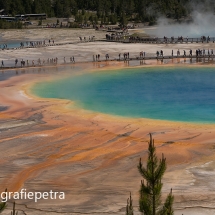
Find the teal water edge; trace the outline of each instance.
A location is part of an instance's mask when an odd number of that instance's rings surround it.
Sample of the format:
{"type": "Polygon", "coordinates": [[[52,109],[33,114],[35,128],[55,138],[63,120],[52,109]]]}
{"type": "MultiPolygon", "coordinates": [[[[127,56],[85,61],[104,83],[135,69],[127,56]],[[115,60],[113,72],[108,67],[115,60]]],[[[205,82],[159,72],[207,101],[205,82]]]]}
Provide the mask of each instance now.
{"type": "Polygon", "coordinates": [[[205,67],[156,67],[152,68],[135,68],[111,71],[100,71],[93,73],[89,73],[69,78],[58,80],[51,82],[38,83],[32,88],[32,92],[38,96],[46,98],[53,98],[68,99],[76,102],[76,106],[86,109],[98,112],[121,116],[139,118],[147,118],[164,120],[203,123],[215,123],[215,68],[205,67]]]}

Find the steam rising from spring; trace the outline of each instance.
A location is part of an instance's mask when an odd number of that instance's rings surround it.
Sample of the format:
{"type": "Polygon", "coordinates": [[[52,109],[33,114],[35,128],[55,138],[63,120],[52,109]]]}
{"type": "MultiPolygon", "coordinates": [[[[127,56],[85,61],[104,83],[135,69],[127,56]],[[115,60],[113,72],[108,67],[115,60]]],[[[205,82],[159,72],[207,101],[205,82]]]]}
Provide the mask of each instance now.
{"type": "Polygon", "coordinates": [[[194,11],[191,15],[192,19],[192,23],[173,24],[169,23],[169,20],[165,18],[159,18],[157,27],[154,31],[153,34],[158,37],[165,37],[163,36],[169,37],[173,36],[176,37],[180,36],[187,37],[196,37],[207,36],[214,37],[215,35],[215,26],[214,21],[215,17],[213,13],[211,12],[205,12],[203,13],[198,11],[194,11]]]}

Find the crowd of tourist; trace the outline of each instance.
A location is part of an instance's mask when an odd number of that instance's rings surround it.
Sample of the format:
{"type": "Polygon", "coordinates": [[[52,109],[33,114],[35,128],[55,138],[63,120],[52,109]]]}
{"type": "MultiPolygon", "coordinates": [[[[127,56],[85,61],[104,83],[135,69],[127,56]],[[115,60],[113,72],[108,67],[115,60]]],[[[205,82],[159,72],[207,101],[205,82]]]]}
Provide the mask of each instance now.
{"type": "MultiPolygon", "coordinates": [[[[198,57],[209,57],[207,56],[211,57],[209,56],[214,55],[214,53],[213,49],[207,49],[209,50],[202,49],[199,49],[195,50],[195,56],[198,57]]],[[[183,54],[181,56],[181,53],[179,49],[176,51],[176,55],[178,57],[180,56],[184,57],[189,56],[192,57],[193,55],[193,50],[191,49],[190,48],[189,53],[187,56],[186,50],[183,50],[183,54]]],[[[159,50],[161,51],[157,51],[156,54],[157,57],[164,57],[164,53],[163,50],[159,50]]],[[[176,56],[174,55],[174,50],[172,50],[171,55],[172,57],[176,56]]]]}
{"type": "Polygon", "coordinates": [[[80,41],[82,42],[82,41],[86,42],[89,41],[90,42],[95,41],[95,36],[91,36],[87,37],[86,36],[82,37],[79,37],[80,41]]]}
{"type": "MultiPolygon", "coordinates": [[[[175,52],[176,54],[174,55],[174,50],[171,51],[171,55],[166,55],[166,57],[174,57],[197,57],[195,58],[202,57],[209,57],[214,56],[214,52],[212,48],[207,50],[203,49],[199,49],[195,50],[195,55],[193,55],[193,50],[191,49],[189,50],[187,55],[186,49],[181,52],[179,49],[175,52]]],[[[57,58],[40,59],[34,60],[28,61],[30,60],[20,60],[20,67],[30,66],[34,67],[35,66],[56,65],[58,64],[58,58],[56,57],[57,58]]],[[[111,58],[107,52],[102,59],[100,54],[93,55],[93,62],[100,62],[101,60],[105,60],[107,61],[111,58]]],[[[129,52],[125,52],[123,53],[119,53],[118,55],[118,59],[119,61],[123,60],[126,61],[131,60],[129,52]]],[[[148,57],[152,58],[153,57],[151,54],[147,56],[145,51],[141,51],[140,53],[139,51],[139,56],[133,56],[133,58],[138,59],[144,59],[148,57]]],[[[69,57],[63,57],[63,63],[75,63],[75,58],[76,57],[73,56],[69,57]]],[[[156,57],[165,57],[164,52],[165,51],[161,50],[156,52],[156,57]]],[[[19,60],[15,58],[15,62],[14,66],[19,68],[19,60]]],[[[1,67],[5,67],[4,62],[2,59],[1,66],[1,67]]]]}
{"type": "MultiPolygon", "coordinates": [[[[14,67],[19,67],[19,60],[20,62],[20,67],[26,67],[24,66],[31,67],[39,66],[52,65],[57,65],[58,63],[58,59],[56,56],[56,58],[40,59],[40,58],[35,61],[36,60],[23,60],[23,59],[21,60],[15,59],[15,62],[14,67]]],[[[71,58],[70,56],[68,62],[66,57],[63,58],[63,62],[65,63],[69,62],[67,63],[75,63],[75,58],[73,55],[71,58]]],[[[1,67],[5,67],[4,62],[2,59],[1,63],[1,67]]],[[[12,65],[11,67],[13,67],[12,65]]]]}
{"type": "MultiPolygon", "coordinates": [[[[52,45],[56,44],[54,39],[52,37],[52,39],[36,41],[32,41],[20,42],[18,47],[18,44],[12,44],[10,45],[12,49],[21,48],[28,48],[39,47],[52,45]]],[[[79,37],[80,41],[83,42],[89,42],[87,41],[91,42],[95,41],[95,36],[91,36],[87,37],[85,36],[83,37],[79,37]]],[[[5,49],[9,49],[8,45],[10,44],[1,44],[0,47],[0,49],[5,50],[5,49]]]]}
{"type": "MultiPolygon", "coordinates": [[[[142,60],[150,58],[151,59],[155,59],[159,57],[163,58],[167,57],[168,58],[173,57],[171,58],[190,57],[194,57],[198,58],[209,57],[214,56],[214,52],[213,49],[206,49],[208,50],[202,49],[198,49],[193,51],[192,49],[185,51],[187,50],[182,50],[182,53],[179,49],[177,50],[173,50],[172,49],[171,54],[164,55],[164,51],[162,50],[156,51],[155,56],[151,54],[146,54],[146,52],[145,51],[141,51],[140,50],[139,55],[131,56],[131,58],[129,52],[119,53],[118,56],[118,60],[121,61],[121,60],[128,61],[134,59],[138,60],[138,59],[142,60]]],[[[14,67],[29,67],[51,65],[56,65],[60,62],[56,56],[55,58],[41,59],[40,58],[36,60],[21,60],[15,59],[15,62],[14,67]]],[[[99,54],[93,55],[93,62],[100,62],[105,60],[108,61],[110,60],[110,56],[107,52],[101,59],[101,55],[99,54]]],[[[60,64],[65,63],[75,63],[75,58],[76,57],[73,56],[69,57],[63,57],[63,59],[60,63],[60,64]]],[[[1,63],[1,67],[5,67],[4,61],[2,59],[1,63]]],[[[117,60],[117,57],[112,59],[117,60]]],[[[41,44],[38,41],[37,44],[41,44]]],[[[51,43],[51,40],[48,41],[51,43]]],[[[13,64],[12,66],[9,67],[13,67],[13,64]]]]}
{"type": "MultiPolygon", "coordinates": [[[[169,38],[165,36],[163,38],[153,37],[147,37],[133,36],[129,36],[123,33],[124,32],[118,33],[117,32],[110,34],[106,34],[106,40],[117,41],[126,41],[130,43],[145,43],[149,42],[160,43],[174,43],[187,42],[185,43],[192,42],[205,42],[209,43],[211,40],[210,36],[202,36],[198,38],[185,37],[181,36],[176,37],[176,38],[173,36],[169,38]]],[[[215,38],[213,38],[213,43],[215,39],[215,38]]]]}

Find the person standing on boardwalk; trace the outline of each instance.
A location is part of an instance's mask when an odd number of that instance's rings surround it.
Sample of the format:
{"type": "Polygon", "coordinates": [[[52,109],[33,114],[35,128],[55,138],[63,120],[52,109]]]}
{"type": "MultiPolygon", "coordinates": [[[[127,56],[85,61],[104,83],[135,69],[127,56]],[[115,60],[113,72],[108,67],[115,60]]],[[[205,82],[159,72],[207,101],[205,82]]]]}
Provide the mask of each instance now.
{"type": "Polygon", "coordinates": [[[203,49],[203,56],[205,56],[205,49],[203,49]]]}
{"type": "Polygon", "coordinates": [[[98,54],[98,62],[100,59],[100,54],[98,54]]]}
{"type": "Polygon", "coordinates": [[[157,58],[159,55],[159,51],[156,52],[157,58]]]}
{"type": "Polygon", "coordinates": [[[127,60],[127,53],[124,53],[124,57],[125,55],[124,59],[127,60]]]}
{"type": "Polygon", "coordinates": [[[160,56],[164,57],[163,56],[163,50],[160,51],[160,56]]]}
{"type": "Polygon", "coordinates": [[[179,53],[179,48],[177,51],[177,56],[181,55],[179,53]]]}
{"type": "Polygon", "coordinates": [[[120,59],[121,53],[119,53],[119,61],[120,59]]]}
{"type": "Polygon", "coordinates": [[[4,67],[4,61],[2,60],[1,68],[2,67],[4,67]]]}
{"type": "Polygon", "coordinates": [[[173,55],[173,49],[172,51],[172,57],[173,55]]]}

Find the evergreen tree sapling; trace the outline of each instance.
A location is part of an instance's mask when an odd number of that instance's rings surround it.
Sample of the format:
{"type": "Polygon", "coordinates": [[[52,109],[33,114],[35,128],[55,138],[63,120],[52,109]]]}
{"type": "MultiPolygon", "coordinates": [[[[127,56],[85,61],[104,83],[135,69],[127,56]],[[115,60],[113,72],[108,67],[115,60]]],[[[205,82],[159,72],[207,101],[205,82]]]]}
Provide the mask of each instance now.
{"type": "Polygon", "coordinates": [[[130,192],[130,196],[127,200],[126,213],[126,215],[134,215],[133,210],[133,201],[131,197],[131,193],[130,192]]]}
{"type": "Polygon", "coordinates": [[[172,207],[173,201],[172,191],[168,196],[163,207],[161,205],[161,193],[162,185],[163,185],[161,181],[163,176],[166,169],[166,157],[165,159],[162,153],[162,157],[159,162],[158,159],[156,155],[156,150],[154,144],[154,139],[153,141],[152,136],[150,133],[150,139],[148,147],[148,155],[147,164],[144,168],[140,157],[140,159],[138,167],[138,169],[140,173],[145,180],[146,181],[141,181],[140,195],[139,200],[139,210],[145,215],[172,215],[173,213],[172,207]]]}

